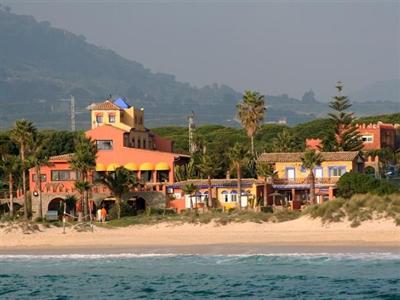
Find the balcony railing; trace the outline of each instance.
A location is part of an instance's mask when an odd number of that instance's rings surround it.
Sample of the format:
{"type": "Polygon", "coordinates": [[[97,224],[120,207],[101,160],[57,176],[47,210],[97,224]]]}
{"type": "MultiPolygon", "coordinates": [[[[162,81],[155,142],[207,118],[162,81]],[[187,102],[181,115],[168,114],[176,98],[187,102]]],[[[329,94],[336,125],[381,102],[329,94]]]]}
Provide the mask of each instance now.
{"type": "MultiPolygon", "coordinates": [[[[294,184],[310,184],[310,182],[308,178],[298,178],[294,179],[278,178],[280,179],[275,179],[273,180],[273,184],[279,185],[294,184]]],[[[340,177],[332,177],[330,178],[315,178],[315,184],[335,184],[338,182],[339,178],[340,177]]]]}

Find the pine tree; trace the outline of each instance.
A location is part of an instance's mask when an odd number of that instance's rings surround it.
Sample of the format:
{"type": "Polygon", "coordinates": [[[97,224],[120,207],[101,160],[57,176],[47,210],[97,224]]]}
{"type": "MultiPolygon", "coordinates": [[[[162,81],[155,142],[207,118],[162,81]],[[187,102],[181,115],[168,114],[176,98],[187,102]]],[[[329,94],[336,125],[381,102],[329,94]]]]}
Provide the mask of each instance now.
{"type": "Polygon", "coordinates": [[[343,86],[341,82],[339,81],[336,86],[338,93],[329,104],[329,107],[335,111],[328,114],[333,123],[335,128],[336,142],[334,148],[337,151],[358,151],[363,148],[363,144],[362,139],[354,123],[355,118],[353,113],[347,111],[352,105],[347,97],[342,94],[343,86]]]}

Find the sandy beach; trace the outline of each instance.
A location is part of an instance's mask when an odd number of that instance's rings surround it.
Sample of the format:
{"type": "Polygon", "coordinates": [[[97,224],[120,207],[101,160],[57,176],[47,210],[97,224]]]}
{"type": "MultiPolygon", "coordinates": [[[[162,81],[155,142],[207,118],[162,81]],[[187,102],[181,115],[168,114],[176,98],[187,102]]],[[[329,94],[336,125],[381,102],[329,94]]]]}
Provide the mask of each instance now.
{"type": "Polygon", "coordinates": [[[199,225],[186,224],[178,225],[164,223],[156,225],[141,225],[112,229],[95,227],[94,232],[80,232],[67,228],[66,234],[62,234],[62,228],[47,228],[41,227],[41,231],[25,234],[18,230],[7,232],[4,228],[0,229],[0,254],[61,253],[166,253],[221,254],[256,253],[287,252],[323,252],[380,251],[387,250],[400,252],[400,227],[396,227],[393,220],[380,220],[368,221],[356,228],[351,228],[348,222],[335,223],[322,225],[320,221],[304,217],[292,221],[277,223],[234,223],[226,225],[205,224],[199,225]]]}

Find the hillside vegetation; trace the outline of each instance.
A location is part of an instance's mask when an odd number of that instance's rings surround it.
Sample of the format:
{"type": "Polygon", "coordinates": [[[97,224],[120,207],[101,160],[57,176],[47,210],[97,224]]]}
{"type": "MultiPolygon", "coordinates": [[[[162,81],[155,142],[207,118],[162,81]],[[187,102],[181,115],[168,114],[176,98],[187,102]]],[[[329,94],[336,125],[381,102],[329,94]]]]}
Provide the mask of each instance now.
{"type": "MultiPolygon", "coordinates": [[[[292,126],[276,124],[264,124],[256,135],[256,146],[259,153],[263,151],[273,152],[272,145],[273,140],[282,131],[287,130],[294,138],[300,149],[304,147],[304,142],[306,138],[318,138],[323,139],[330,134],[333,129],[329,119],[316,119],[311,121],[292,126]]],[[[201,142],[211,148],[218,147],[222,149],[227,149],[233,145],[236,141],[247,143],[248,138],[244,130],[239,128],[226,127],[221,125],[203,125],[196,128],[196,135],[201,142]]],[[[162,136],[172,139],[174,141],[176,151],[186,153],[188,152],[188,132],[187,127],[171,126],[152,128],[153,131],[162,136]]],[[[356,122],[363,123],[377,122],[379,121],[391,123],[396,123],[400,124],[400,113],[358,118],[356,122]]]]}
{"type": "MultiPolygon", "coordinates": [[[[24,118],[34,121],[38,127],[65,129],[69,128],[69,102],[64,100],[72,95],[76,97],[78,129],[86,129],[89,125],[89,114],[86,108],[90,103],[102,101],[110,95],[126,97],[135,106],[145,108],[147,125],[151,127],[167,125],[182,125],[187,123],[186,116],[192,111],[196,112],[198,122],[202,124],[208,123],[238,126],[234,118],[236,104],[242,95],[228,86],[215,84],[199,88],[186,83],[177,81],[173,75],[152,72],[140,63],[123,58],[111,50],[98,47],[87,42],[84,36],[71,33],[65,30],[52,27],[49,22],[37,22],[32,16],[18,15],[0,7],[0,127],[6,128],[12,126],[15,119],[24,118]]],[[[305,93],[302,99],[294,99],[287,95],[271,96],[266,97],[269,108],[267,120],[274,121],[284,118],[291,125],[311,120],[325,115],[328,110],[326,103],[317,102],[314,92],[310,91],[305,93]]],[[[379,103],[371,102],[361,104],[355,103],[354,109],[358,114],[383,113],[400,110],[399,105],[391,102],[379,103]]]]}

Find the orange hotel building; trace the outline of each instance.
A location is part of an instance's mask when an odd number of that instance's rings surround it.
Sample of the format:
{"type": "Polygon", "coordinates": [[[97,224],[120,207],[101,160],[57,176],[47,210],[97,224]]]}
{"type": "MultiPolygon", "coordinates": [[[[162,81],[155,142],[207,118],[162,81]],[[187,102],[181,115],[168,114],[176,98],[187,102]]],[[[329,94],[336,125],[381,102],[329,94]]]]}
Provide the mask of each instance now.
{"type": "MultiPolygon", "coordinates": [[[[145,198],[144,193],[163,200],[158,200],[165,203],[165,186],[174,182],[174,166],[186,163],[190,157],[186,155],[173,153],[173,142],[156,135],[144,126],[144,110],[128,105],[125,100],[119,98],[114,100],[107,100],[102,103],[91,105],[91,128],[85,134],[95,142],[98,150],[96,162],[96,171],[89,177],[92,182],[96,172],[111,172],[121,166],[135,173],[138,179],[146,184],[146,192],[136,193],[145,198]]],[[[74,185],[77,179],[77,172],[71,169],[70,162],[72,153],[51,157],[49,166],[42,166],[41,170],[42,184],[41,189],[44,215],[50,210],[57,210],[59,203],[69,195],[77,194],[74,185]]],[[[110,192],[104,186],[94,183],[90,198],[97,203],[103,199],[110,196],[110,192]]],[[[36,180],[35,169],[30,169],[30,189],[32,196],[33,211],[37,211],[38,205],[38,192],[35,181],[36,180]]]]}

